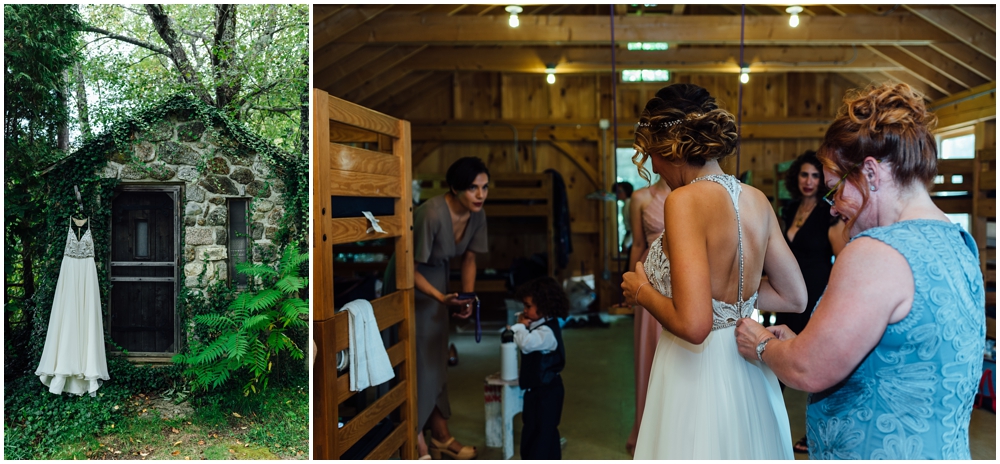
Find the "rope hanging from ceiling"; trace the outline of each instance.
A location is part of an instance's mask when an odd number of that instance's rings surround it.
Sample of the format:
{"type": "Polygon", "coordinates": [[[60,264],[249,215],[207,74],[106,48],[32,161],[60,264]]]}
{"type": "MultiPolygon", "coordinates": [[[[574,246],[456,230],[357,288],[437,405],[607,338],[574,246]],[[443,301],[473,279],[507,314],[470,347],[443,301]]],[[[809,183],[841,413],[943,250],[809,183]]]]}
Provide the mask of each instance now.
{"type": "MultiPolygon", "coordinates": [[[[741,132],[742,126],[741,122],[742,116],[743,84],[742,79],[739,80],[738,103],[737,123],[738,135],[738,140],[736,158],[736,176],[741,177],[741,172],[740,168],[742,139],[741,132]]],[[[741,9],[741,24],[740,47],[739,60],[740,72],[742,73],[744,66],[744,34],[746,5],[744,4],[741,9]]]]}

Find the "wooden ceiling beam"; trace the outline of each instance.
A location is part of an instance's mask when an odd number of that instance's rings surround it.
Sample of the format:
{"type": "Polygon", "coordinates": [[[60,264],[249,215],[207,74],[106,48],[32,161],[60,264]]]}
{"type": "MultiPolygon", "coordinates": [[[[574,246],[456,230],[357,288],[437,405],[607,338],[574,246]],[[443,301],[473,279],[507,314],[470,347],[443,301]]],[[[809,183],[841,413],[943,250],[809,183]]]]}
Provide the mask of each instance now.
{"type": "Polygon", "coordinates": [[[313,16],[312,23],[318,23],[324,21],[334,14],[349,6],[345,4],[339,5],[314,5],[313,16]]]}
{"type": "Polygon", "coordinates": [[[996,80],[996,62],[988,57],[980,53],[971,47],[961,42],[942,42],[929,45],[929,47],[948,57],[960,65],[991,81],[996,80]]]}
{"type": "Polygon", "coordinates": [[[974,21],[975,21],[985,28],[996,33],[996,6],[960,5],[949,5],[954,9],[974,21]]]}
{"type": "Polygon", "coordinates": [[[368,81],[357,89],[345,94],[342,98],[351,102],[361,103],[388,88],[399,80],[409,76],[414,73],[412,70],[400,67],[396,67],[385,72],[368,81]]]}
{"type": "Polygon", "coordinates": [[[313,80],[317,87],[339,95],[344,95],[362,86],[366,82],[374,78],[380,74],[399,65],[422,51],[427,45],[414,47],[397,47],[382,56],[377,60],[358,70],[337,80],[330,79],[319,76],[313,80]]]}
{"type": "Polygon", "coordinates": [[[324,47],[370,21],[392,7],[392,5],[357,5],[337,12],[321,22],[313,23],[313,38],[314,50],[324,47]]]}
{"type": "MultiPolygon", "coordinates": [[[[610,38],[610,23],[606,16],[524,16],[518,28],[509,28],[506,17],[499,15],[446,17],[442,15],[426,15],[410,16],[386,14],[377,21],[362,25],[339,38],[341,42],[400,43],[495,44],[606,44],[610,38]]],[[[751,45],[829,45],[834,44],[849,45],[857,43],[919,45],[950,39],[950,35],[936,28],[927,28],[923,19],[911,15],[882,17],[873,15],[853,17],[819,16],[802,18],[802,27],[788,28],[787,18],[775,15],[746,17],[745,43],[751,45]]],[[[621,42],[638,41],[662,41],[687,44],[740,44],[740,16],[687,16],[660,15],[655,16],[625,16],[616,21],[615,39],[621,42]]]]}
{"type": "Polygon", "coordinates": [[[359,102],[364,104],[364,106],[371,108],[377,107],[387,100],[395,96],[402,94],[412,87],[421,83],[431,77],[435,73],[429,72],[424,73],[411,74],[409,79],[404,80],[390,91],[372,95],[369,99],[359,102]]]}
{"type": "Polygon", "coordinates": [[[989,81],[976,73],[960,65],[948,57],[942,54],[929,46],[914,46],[912,47],[899,47],[899,49],[919,60],[936,71],[946,76],[964,87],[968,88],[983,84],[989,81]]]}
{"type": "MultiPolygon", "coordinates": [[[[967,87],[953,81],[946,76],[935,70],[922,61],[918,60],[898,47],[886,46],[877,46],[879,47],[865,46],[869,49],[904,68],[915,77],[947,96],[967,89],[967,87]]],[[[911,81],[904,81],[910,84],[911,81]]]]}
{"type": "MultiPolygon", "coordinates": [[[[606,48],[587,48],[579,47],[534,49],[513,47],[495,48],[455,49],[433,46],[400,66],[413,70],[511,72],[516,73],[540,73],[545,71],[547,63],[556,63],[557,73],[610,73],[611,52],[606,48]]],[[[846,72],[853,70],[899,70],[900,66],[866,49],[853,50],[841,47],[747,47],[744,51],[744,61],[750,63],[753,72],[846,72]]],[[[704,48],[686,47],[660,51],[621,51],[616,54],[616,69],[668,68],[672,71],[739,72],[738,50],[731,48],[704,48]]]]}
{"type": "Polygon", "coordinates": [[[436,97],[441,93],[451,89],[450,82],[453,76],[448,73],[434,74],[417,85],[413,86],[411,90],[405,92],[407,98],[402,98],[398,99],[398,104],[396,96],[400,93],[392,95],[394,97],[387,101],[392,106],[386,106],[384,113],[398,115],[404,115],[427,99],[436,97]]]}
{"type": "Polygon", "coordinates": [[[902,5],[905,9],[962,42],[995,61],[996,57],[996,33],[969,18],[964,14],[950,8],[927,8],[919,6],[902,5]]]}
{"type": "Polygon", "coordinates": [[[677,4],[673,5],[671,14],[674,15],[683,15],[685,10],[686,5],[684,4],[677,4]]]}
{"type": "Polygon", "coordinates": [[[913,75],[906,71],[879,71],[889,81],[893,83],[905,83],[922,94],[927,101],[932,101],[946,97],[946,95],[921,80],[915,79],[913,75]]]}
{"type": "Polygon", "coordinates": [[[332,43],[313,53],[313,75],[318,74],[347,56],[364,47],[364,43],[352,43],[346,44],[332,43]]]}
{"type": "Polygon", "coordinates": [[[345,93],[334,90],[332,84],[345,77],[350,75],[394,49],[397,46],[369,46],[355,52],[339,61],[334,65],[326,67],[314,72],[314,86],[326,90],[331,94],[340,97],[345,93]]]}

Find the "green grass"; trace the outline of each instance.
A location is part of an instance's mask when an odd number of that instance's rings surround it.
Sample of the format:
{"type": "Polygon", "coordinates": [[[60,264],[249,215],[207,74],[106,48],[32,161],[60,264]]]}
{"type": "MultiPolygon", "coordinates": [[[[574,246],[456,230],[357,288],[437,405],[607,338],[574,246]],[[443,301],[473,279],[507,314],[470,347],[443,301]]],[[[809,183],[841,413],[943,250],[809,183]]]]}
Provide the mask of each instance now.
{"type": "Polygon", "coordinates": [[[168,418],[163,416],[158,408],[166,404],[157,391],[138,393],[128,391],[123,385],[110,383],[101,388],[96,398],[51,395],[33,376],[5,384],[4,459],[308,459],[308,390],[304,387],[272,387],[259,394],[245,397],[237,390],[217,392],[189,400],[189,414],[168,418]]]}

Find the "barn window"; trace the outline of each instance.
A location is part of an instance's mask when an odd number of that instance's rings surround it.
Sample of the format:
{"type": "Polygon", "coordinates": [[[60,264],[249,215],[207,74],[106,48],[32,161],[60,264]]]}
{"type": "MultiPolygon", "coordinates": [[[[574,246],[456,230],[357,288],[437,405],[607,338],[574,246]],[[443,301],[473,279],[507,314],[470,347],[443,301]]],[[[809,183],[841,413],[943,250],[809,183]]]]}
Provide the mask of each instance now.
{"type": "Polygon", "coordinates": [[[236,264],[245,262],[249,256],[250,234],[248,216],[248,206],[249,200],[244,198],[231,198],[228,202],[228,220],[229,224],[228,233],[228,261],[229,281],[240,288],[247,286],[247,275],[236,272],[236,264]]]}
{"type": "Polygon", "coordinates": [[[669,71],[661,69],[657,70],[644,69],[640,70],[626,70],[622,71],[622,82],[663,82],[669,80],[669,71]]]}
{"type": "Polygon", "coordinates": [[[940,159],[975,159],[975,136],[973,127],[969,127],[940,134],[937,136],[938,150],[938,155],[940,159]]]}
{"type": "Polygon", "coordinates": [[[668,42],[629,42],[627,45],[628,50],[656,51],[668,50],[668,42]]]}

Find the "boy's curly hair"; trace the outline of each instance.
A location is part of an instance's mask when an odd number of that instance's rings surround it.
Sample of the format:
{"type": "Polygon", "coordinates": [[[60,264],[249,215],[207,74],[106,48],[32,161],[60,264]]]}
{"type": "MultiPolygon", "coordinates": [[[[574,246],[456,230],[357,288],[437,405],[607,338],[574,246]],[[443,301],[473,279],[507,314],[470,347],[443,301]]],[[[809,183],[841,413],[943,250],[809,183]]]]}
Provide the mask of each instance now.
{"type": "Polygon", "coordinates": [[[569,301],[560,284],[553,278],[549,276],[544,276],[529,281],[519,286],[516,292],[516,298],[523,301],[527,297],[531,297],[541,317],[546,318],[558,317],[562,318],[567,317],[569,310],[569,301]]]}

